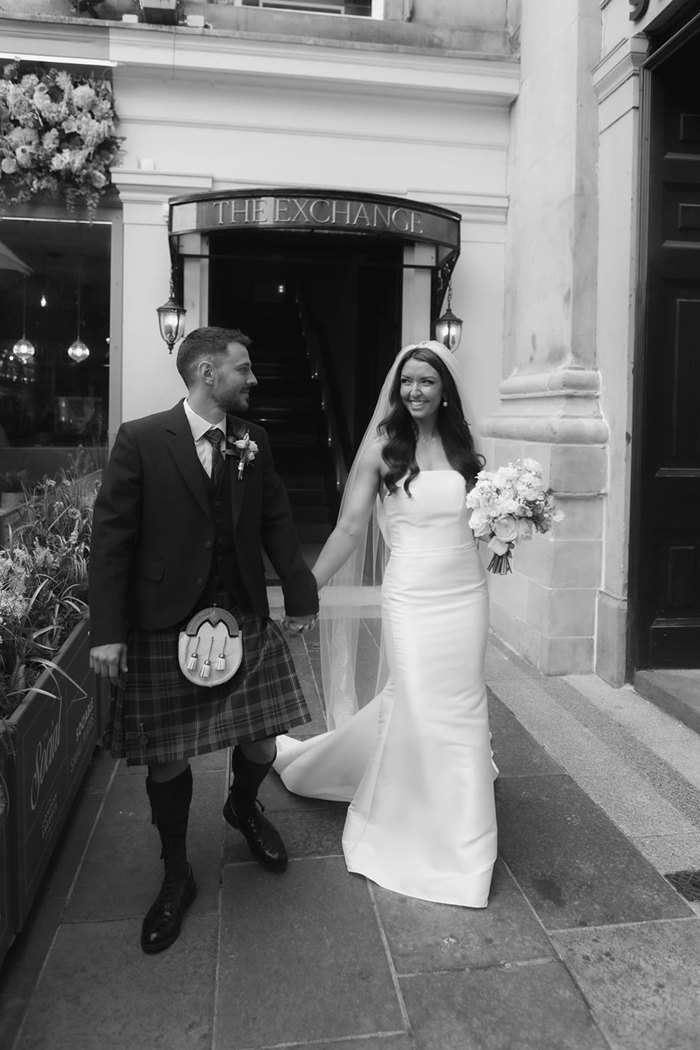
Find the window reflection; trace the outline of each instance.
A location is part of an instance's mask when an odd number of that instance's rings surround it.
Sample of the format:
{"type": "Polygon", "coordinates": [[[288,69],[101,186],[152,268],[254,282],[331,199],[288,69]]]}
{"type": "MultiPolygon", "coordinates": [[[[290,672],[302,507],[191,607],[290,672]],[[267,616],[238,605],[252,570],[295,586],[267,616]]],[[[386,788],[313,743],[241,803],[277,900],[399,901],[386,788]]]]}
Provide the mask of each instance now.
{"type": "Polygon", "coordinates": [[[109,366],[110,271],[110,223],[3,218],[0,222],[0,477],[14,472],[28,472],[30,483],[65,466],[78,445],[94,449],[98,460],[107,442],[109,366]],[[13,355],[13,346],[24,333],[35,347],[35,355],[23,363],[13,355]],[[84,361],[73,361],[67,351],[78,337],[91,351],[84,361]],[[22,304],[26,282],[26,307],[22,304]]]}

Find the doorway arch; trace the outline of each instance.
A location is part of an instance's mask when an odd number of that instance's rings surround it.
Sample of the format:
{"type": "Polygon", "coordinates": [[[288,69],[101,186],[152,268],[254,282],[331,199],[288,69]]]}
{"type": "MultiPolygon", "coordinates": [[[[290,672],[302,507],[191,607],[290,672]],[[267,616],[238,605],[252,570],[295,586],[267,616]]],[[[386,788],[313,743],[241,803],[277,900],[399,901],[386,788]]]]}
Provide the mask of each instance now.
{"type": "Polygon", "coordinates": [[[333,525],[345,477],[389,364],[402,344],[430,338],[460,249],[460,215],[433,205],[381,194],[354,194],[336,190],[282,187],[216,192],[173,198],[169,203],[169,235],[173,264],[187,312],[189,329],[206,323],[241,329],[253,338],[253,362],[260,381],[249,415],[268,429],[278,468],[290,492],[302,538],[321,541],[333,525]]]}

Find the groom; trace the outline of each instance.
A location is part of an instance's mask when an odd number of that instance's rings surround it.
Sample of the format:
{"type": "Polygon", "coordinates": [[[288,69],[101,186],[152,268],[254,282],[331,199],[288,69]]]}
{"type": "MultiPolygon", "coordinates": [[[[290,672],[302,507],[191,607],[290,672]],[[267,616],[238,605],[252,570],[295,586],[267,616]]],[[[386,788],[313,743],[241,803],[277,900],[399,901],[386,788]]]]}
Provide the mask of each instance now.
{"type": "Polygon", "coordinates": [[[279,833],[263,815],[256,794],[276,755],[275,736],[311,719],[284,638],[269,618],[262,554],[264,549],[281,580],[285,604],[284,628],[299,634],[314,624],[319,602],[314,578],[303,559],[286,492],[274,469],[267,435],[261,427],[247,424],[232,413],[246,412],[255,380],[249,354],[250,339],[238,330],[209,327],[193,331],[181,344],[176,364],[189,392],[173,409],[121,424],[95,505],[89,569],[92,670],[114,683],[108,734],[113,755],[148,767],[146,790],[162,847],[165,875],[161,890],[142,923],[141,946],[149,954],[169,947],[178,937],[184,912],[196,895],[196,886],[185,848],[192,789],[190,756],[231,746],[233,781],[223,812],[226,821],[243,834],[254,857],[271,870],[282,871],[288,858],[279,833]],[[243,641],[243,662],[232,679],[209,688],[191,683],[180,671],[177,655],[178,633],[195,612],[211,605],[226,608],[237,617],[243,641]]]}

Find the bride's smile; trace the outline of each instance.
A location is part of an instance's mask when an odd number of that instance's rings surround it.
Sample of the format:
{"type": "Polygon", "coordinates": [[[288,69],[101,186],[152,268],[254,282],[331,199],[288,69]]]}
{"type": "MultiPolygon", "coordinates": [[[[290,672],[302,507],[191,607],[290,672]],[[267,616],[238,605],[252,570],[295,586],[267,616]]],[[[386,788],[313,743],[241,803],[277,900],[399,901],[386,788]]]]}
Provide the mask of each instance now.
{"type": "Polygon", "coordinates": [[[410,414],[416,421],[422,421],[430,419],[438,412],[443,391],[443,385],[438,372],[428,363],[412,358],[405,365],[402,371],[400,389],[402,401],[410,414]]]}

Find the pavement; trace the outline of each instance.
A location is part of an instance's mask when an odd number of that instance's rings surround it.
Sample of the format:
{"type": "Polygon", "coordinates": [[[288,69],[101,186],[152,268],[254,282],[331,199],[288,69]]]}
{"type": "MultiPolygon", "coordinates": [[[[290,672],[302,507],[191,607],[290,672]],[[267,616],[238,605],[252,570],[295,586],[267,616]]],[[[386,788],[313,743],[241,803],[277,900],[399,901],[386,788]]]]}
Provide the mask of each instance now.
{"type": "MultiPolygon", "coordinates": [[[[498,767],[499,855],[489,907],[483,911],[427,903],[391,893],[346,870],[340,848],[345,805],[291,797],[274,774],[264,784],[261,799],[289,845],[290,865],[282,876],[253,863],[244,842],[220,817],[227,786],[226,751],[193,760],[195,790],[188,848],[200,889],[178,940],[167,952],[147,957],[138,947],[141,919],[159,888],[162,869],[146,803],[143,769],[130,769],[103,750],[96,753],[30,918],[6,958],[0,978],[0,1045],[3,1050],[364,1050],[698,1050],[700,1046],[700,902],[687,899],[666,876],[700,869],[700,768],[697,733],[626,686],[615,691],[593,676],[545,678],[493,638],[486,657],[494,749],[498,767]]],[[[290,643],[315,719],[299,736],[322,730],[317,630],[290,643]]]]}

